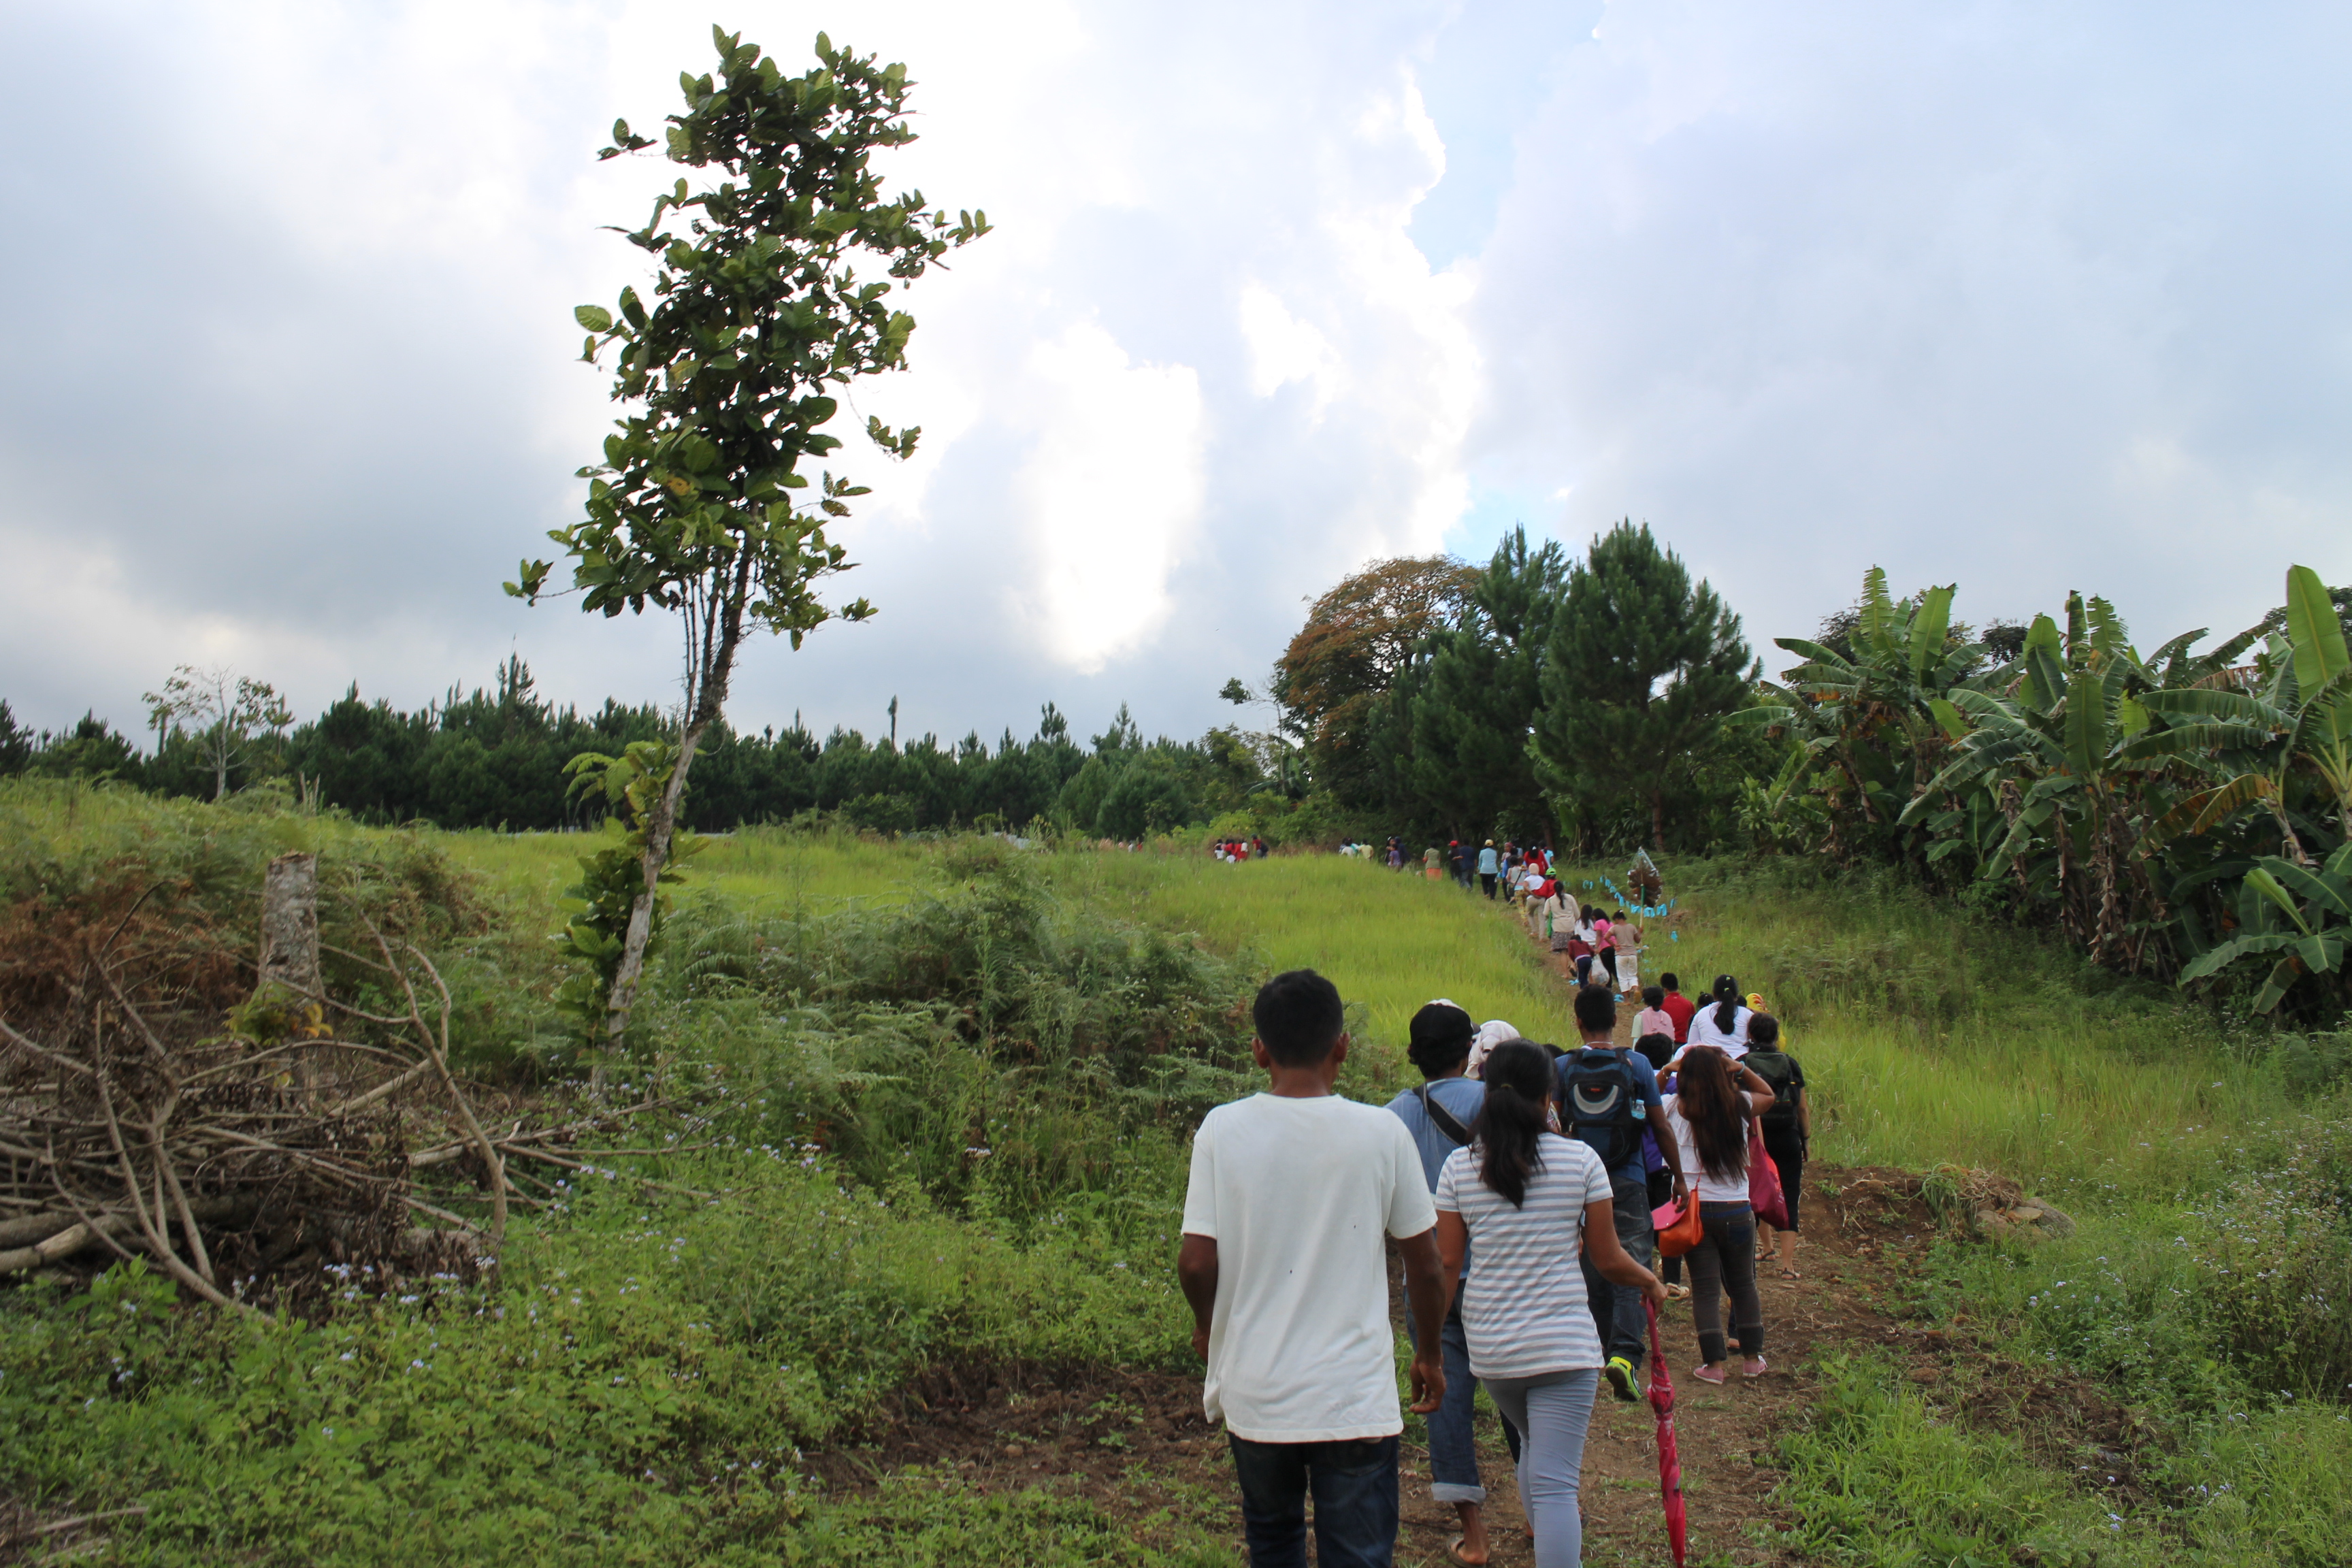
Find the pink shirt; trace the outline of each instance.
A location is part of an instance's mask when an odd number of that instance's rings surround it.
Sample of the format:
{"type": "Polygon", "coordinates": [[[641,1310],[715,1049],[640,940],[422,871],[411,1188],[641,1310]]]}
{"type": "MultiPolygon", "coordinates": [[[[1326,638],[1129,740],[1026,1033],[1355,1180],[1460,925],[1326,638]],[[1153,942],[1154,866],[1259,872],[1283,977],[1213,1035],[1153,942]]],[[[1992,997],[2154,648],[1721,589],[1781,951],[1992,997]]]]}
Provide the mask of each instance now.
{"type": "Polygon", "coordinates": [[[1644,1008],[1636,1015],[1633,1027],[1633,1037],[1636,1041],[1650,1034],[1659,1034],[1673,1037],[1676,1032],[1673,1016],[1660,1009],[1644,1008]]]}

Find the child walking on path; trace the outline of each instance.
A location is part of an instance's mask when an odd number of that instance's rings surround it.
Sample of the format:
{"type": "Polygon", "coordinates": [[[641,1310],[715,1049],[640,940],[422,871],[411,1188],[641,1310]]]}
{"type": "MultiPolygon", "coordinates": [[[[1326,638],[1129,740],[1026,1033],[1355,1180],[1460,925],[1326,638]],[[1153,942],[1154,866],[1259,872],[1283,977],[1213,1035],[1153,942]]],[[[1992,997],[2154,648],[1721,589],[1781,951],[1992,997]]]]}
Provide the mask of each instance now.
{"type": "Polygon", "coordinates": [[[1682,1162],[1699,1203],[1704,1230],[1700,1243],[1686,1255],[1691,1277],[1693,1315],[1703,1363],[1695,1374],[1701,1382],[1723,1384],[1727,1341],[1722,1324],[1723,1297],[1728,1293],[1746,1377],[1758,1377],[1767,1372],[1760,1304],[1755,1279],[1755,1219],[1748,1196],[1748,1123],[1774,1102],[1770,1088],[1753,1072],[1735,1063],[1718,1047],[1694,1045],[1682,1055],[1675,1094],[1665,1097],[1664,1109],[1682,1162]]]}
{"type": "Polygon", "coordinates": [[[1537,1568],[1578,1568],[1582,1530],[1578,1501],[1586,1435],[1600,1375],[1601,1352],[1587,1306],[1579,1253],[1586,1246],[1605,1277],[1661,1304],[1664,1296],[1654,1275],[1626,1255],[1616,1240],[1609,1173],[1589,1147],[1545,1130],[1553,1083],[1552,1061],[1540,1047],[1517,1040],[1496,1047],[1486,1065],[1484,1102],[1473,1125],[1474,1144],[1450,1154],[1439,1175],[1437,1240],[1449,1291],[1473,1246],[1479,1263],[1461,1289],[1469,1364],[1503,1415],[1522,1435],[1518,1489],[1534,1533],[1537,1568]]]}
{"type": "Polygon", "coordinates": [[[1276,975],[1255,999],[1253,1056],[1270,1077],[1270,1090],[1212,1110],[1196,1134],[1183,1212],[1178,1279],[1195,1317],[1193,1348],[1205,1359],[1204,1415],[1225,1425],[1241,1491],[1245,1538],[1253,1568],[1305,1568],[1307,1497],[1313,1495],[1318,1557],[1324,1568],[1391,1568],[1399,1521],[1398,1439],[1403,1425],[1396,1390],[1383,1236],[1397,1237],[1417,1340],[1409,1377],[1417,1413],[1438,1411],[1445,1391],[1441,1346],[1446,1300],[1433,1232],[1434,1212],[1413,1138],[1398,1117],[1331,1093],[1349,1048],[1339,994],[1325,977],[1305,969],[1276,975]]]}

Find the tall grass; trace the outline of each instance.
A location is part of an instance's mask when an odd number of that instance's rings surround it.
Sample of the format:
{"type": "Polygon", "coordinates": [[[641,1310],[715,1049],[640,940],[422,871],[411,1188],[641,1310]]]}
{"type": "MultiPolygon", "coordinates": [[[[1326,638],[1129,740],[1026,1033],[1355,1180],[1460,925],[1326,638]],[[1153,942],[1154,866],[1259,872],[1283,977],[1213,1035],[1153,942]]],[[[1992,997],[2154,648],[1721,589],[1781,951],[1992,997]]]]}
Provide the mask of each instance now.
{"type": "Polygon", "coordinates": [[[1066,886],[1141,921],[1198,934],[1214,945],[1244,950],[1266,972],[1311,966],[1331,978],[1349,1005],[1359,1047],[1340,1082],[1341,1092],[1373,1099],[1417,1079],[1402,1058],[1409,1020],[1418,1007],[1441,995],[1456,1001],[1478,1019],[1507,1018],[1528,1038],[1564,1043],[1576,1038],[1568,990],[1505,907],[1414,872],[1400,875],[1369,861],[1330,856],[1285,857],[1241,865],[1218,864],[1204,855],[1081,853],[1055,857],[1053,875],[1066,886]]]}

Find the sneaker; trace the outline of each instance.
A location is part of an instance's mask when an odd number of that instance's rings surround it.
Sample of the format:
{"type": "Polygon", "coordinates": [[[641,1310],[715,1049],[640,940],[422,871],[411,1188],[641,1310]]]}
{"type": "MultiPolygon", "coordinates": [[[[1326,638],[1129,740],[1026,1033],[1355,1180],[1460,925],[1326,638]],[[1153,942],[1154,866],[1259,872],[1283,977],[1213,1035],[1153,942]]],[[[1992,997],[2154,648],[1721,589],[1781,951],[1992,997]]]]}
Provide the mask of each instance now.
{"type": "Polygon", "coordinates": [[[1716,1385],[1723,1385],[1726,1381],[1725,1373],[1719,1369],[1702,1364],[1693,1370],[1692,1376],[1698,1381],[1716,1385]]]}
{"type": "Polygon", "coordinates": [[[1765,1374],[1769,1369],[1767,1361],[1762,1355],[1746,1359],[1743,1363],[1742,1369],[1744,1377],[1750,1379],[1758,1378],[1765,1374]]]}
{"type": "Polygon", "coordinates": [[[1622,1402],[1633,1403],[1639,1399],[1636,1370],[1628,1358],[1621,1355],[1609,1359],[1604,1367],[1604,1373],[1617,1398],[1622,1402]]]}

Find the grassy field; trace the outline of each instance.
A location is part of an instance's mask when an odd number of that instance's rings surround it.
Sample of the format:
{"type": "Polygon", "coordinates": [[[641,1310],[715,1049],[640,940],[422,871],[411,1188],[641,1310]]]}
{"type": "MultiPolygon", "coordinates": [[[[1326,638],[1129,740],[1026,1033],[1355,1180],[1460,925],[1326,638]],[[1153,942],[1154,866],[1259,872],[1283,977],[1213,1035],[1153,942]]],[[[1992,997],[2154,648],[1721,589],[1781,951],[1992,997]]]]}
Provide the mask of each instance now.
{"type": "MultiPolygon", "coordinates": [[[[1186,1133],[1204,1105],[1240,1090],[1241,1003],[1257,973],[1311,964],[1339,984],[1360,1041],[1342,1090],[1377,1100],[1402,1085],[1405,1019],[1439,994],[1536,1037],[1569,1038],[1565,991],[1507,912],[1446,885],[1328,856],[1223,867],[1197,853],[1013,852],[985,842],[896,844],[752,831],[716,840],[696,862],[648,994],[636,1083],[658,1082],[692,1109],[640,1134],[681,1146],[591,1180],[553,1183],[510,1241],[497,1289],[366,1289],[317,1322],[229,1321],[122,1270],[83,1293],[38,1285],[0,1291],[0,1492],[37,1520],[137,1508],[85,1562],[1054,1563],[1206,1565],[1234,1561],[1221,1494],[1126,1510],[1073,1488],[982,1496],[950,1474],[823,1487],[803,1456],[842,1445],[928,1368],[1015,1364],[1181,1371],[1186,1321],[1169,1271],[1186,1133]]],[[[1768,994],[1814,1086],[1818,1156],[1833,1163],[1991,1170],[2072,1212],[2076,1234],[2035,1247],[1955,1242],[1886,1263],[1885,1308],[1953,1335],[1952,1382],[1926,1390],[1868,1355],[1823,1373],[1823,1400],[1782,1442],[1785,1560],[1908,1567],[1994,1562],[2317,1564],[2352,1562],[2352,1363],[2351,1126],[2341,1094],[2294,1100],[2268,1038],[2084,967],[2038,937],[1978,922],[1890,883],[1817,876],[1803,866],[1666,865],[1677,918],[1654,925],[1647,973],[1675,967],[1693,991],[1725,971],[1768,994]],[[2019,1378],[2068,1375],[2129,1415],[2114,1459],[2055,1410],[2038,1430],[1979,1421],[1977,1395],[2019,1378]],[[2134,1489],[2100,1490],[2087,1468],[2127,1461],[2134,1489]]],[[[477,1068],[518,1074],[541,1059],[499,1037],[546,1026],[547,946],[583,837],[373,832],[300,814],[141,801],[99,790],[0,788],[8,894],[19,914],[131,862],[168,875],[236,924],[261,860],[287,847],[467,881],[488,927],[449,950],[477,1068]]]]}

